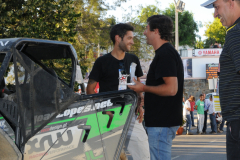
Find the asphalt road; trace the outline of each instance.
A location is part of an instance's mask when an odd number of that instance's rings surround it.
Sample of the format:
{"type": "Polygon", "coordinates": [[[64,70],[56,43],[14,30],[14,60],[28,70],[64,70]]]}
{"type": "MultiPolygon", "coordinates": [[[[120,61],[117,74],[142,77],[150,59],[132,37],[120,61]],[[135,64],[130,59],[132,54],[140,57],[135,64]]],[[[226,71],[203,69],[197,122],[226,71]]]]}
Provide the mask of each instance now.
{"type": "MultiPolygon", "coordinates": [[[[224,127],[224,131],[223,133],[213,134],[209,134],[209,132],[211,132],[210,124],[210,120],[208,116],[207,127],[207,134],[203,135],[197,135],[197,128],[195,127],[192,128],[192,133],[193,131],[194,135],[186,135],[186,132],[183,132],[183,135],[177,135],[175,139],[173,140],[172,149],[172,160],[226,160],[226,124],[224,127]]],[[[197,122],[197,114],[198,113],[194,112],[195,124],[196,126],[197,122]]]]}
{"type": "MultiPolygon", "coordinates": [[[[210,134],[202,135],[177,135],[173,142],[172,149],[172,160],[226,160],[226,132],[222,132],[224,133],[213,134],[215,135],[210,134]]],[[[207,131],[207,133],[211,131],[210,128],[207,131]]],[[[196,133],[195,129],[194,128],[194,133],[196,133]]]]}
{"type": "MultiPolygon", "coordinates": [[[[213,134],[209,134],[210,130],[211,132],[210,125],[210,121],[208,116],[208,121],[207,134],[203,135],[199,135],[195,132],[197,132],[196,127],[192,127],[192,133],[193,131],[194,135],[186,135],[186,131],[185,133],[184,131],[182,135],[177,135],[175,139],[173,140],[172,149],[172,160],[226,160],[226,126],[224,127],[224,131],[223,133],[213,134]]],[[[129,152],[126,151],[128,158],[128,160],[133,160],[129,152]]],[[[195,122],[195,126],[197,123],[197,114],[198,113],[194,112],[195,122]]]]}

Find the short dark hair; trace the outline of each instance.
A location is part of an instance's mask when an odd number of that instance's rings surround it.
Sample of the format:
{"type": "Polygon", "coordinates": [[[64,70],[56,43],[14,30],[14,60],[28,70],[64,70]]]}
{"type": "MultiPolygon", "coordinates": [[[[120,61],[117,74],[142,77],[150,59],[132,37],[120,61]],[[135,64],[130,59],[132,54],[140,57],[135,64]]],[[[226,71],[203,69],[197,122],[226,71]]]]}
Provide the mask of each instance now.
{"type": "Polygon", "coordinates": [[[173,23],[172,19],[170,17],[163,15],[154,15],[150,17],[147,20],[148,23],[150,27],[150,31],[154,31],[154,29],[158,29],[159,30],[160,38],[167,41],[170,41],[172,37],[173,23]]]}
{"type": "Polygon", "coordinates": [[[212,94],[211,96],[210,94],[209,99],[211,98],[212,100],[212,94]]]}
{"type": "Polygon", "coordinates": [[[115,43],[115,36],[118,35],[122,38],[123,41],[123,37],[126,35],[127,31],[134,31],[133,25],[132,27],[130,24],[124,23],[120,23],[115,25],[114,25],[111,30],[110,33],[110,37],[114,45],[115,43]]]}
{"type": "Polygon", "coordinates": [[[203,96],[203,94],[202,95],[201,93],[199,97],[203,96]]]}

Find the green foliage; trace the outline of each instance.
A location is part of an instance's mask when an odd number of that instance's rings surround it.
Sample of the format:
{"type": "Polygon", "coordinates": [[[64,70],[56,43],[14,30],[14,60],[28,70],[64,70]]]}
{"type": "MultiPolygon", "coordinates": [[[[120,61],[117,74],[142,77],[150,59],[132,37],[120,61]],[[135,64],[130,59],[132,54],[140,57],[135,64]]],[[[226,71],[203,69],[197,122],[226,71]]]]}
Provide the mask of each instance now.
{"type": "MultiPolygon", "coordinates": [[[[111,16],[112,17],[107,17],[105,16],[106,12],[109,8],[113,8],[113,6],[110,6],[103,1],[101,0],[90,0],[86,1],[80,0],[76,0],[75,3],[76,9],[81,10],[81,16],[78,20],[77,27],[76,26],[77,33],[78,34],[74,37],[76,41],[73,45],[77,52],[81,67],[83,75],[87,72],[89,72],[92,67],[92,62],[94,62],[99,55],[99,53],[103,50],[107,50],[105,51],[109,52],[109,47],[113,45],[110,39],[109,33],[112,26],[116,24],[116,22],[115,17],[111,16]]],[[[118,0],[116,4],[118,6],[121,1],[122,0],[118,0]]]]}
{"type": "MultiPolygon", "coordinates": [[[[208,42],[212,40],[215,39],[218,43],[223,44],[225,43],[226,29],[223,25],[222,27],[222,23],[221,23],[219,18],[215,18],[213,22],[209,22],[205,24],[206,28],[207,28],[205,32],[205,36],[208,37],[209,41],[205,41],[208,42]]],[[[214,43],[216,42],[212,42],[210,43],[214,43]]],[[[207,45],[209,45],[208,43],[207,45]]]]}
{"type": "Polygon", "coordinates": [[[196,49],[203,49],[204,47],[204,42],[202,41],[200,40],[202,39],[198,40],[197,40],[194,47],[196,49]]]}
{"type": "MultiPolygon", "coordinates": [[[[168,16],[172,19],[174,27],[173,30],[173,37],[171,42],[174,46],[175,42],[175,7],[173,3],[167,8],[166,9],[162,11],[157,7],[158,3],[155,5],[149,5],[145,7],[141,6],[136,11],[136,17],[132,17],[132,13],[133,11],[131,9],[131,13],[126,14],[125,17],[124,21],[131,21],[135,29],[135,38],[134,43],[135,43],[132,48],[132,53],[136,54],[138,57],[146,59],[150,59],[153,55],[154,51],[152,47],[152,46],[146,44],[146,38],[143,34],[144,31],[147,24],[147,18],[153,15],[161,14],[164,15],[168,16]]],[[[198,32],[198,26],[197,22],[195,22],[193,18],[193,14],[188,11],[185,11],[181,13],[180,12],[178,13],[179,23],[179,45],[184,45],[193,46],[195,45],[196,37],[197,37],[196,32],[198,32]]],[[[198,25],[201,26],[201,23],[198,25]]]]}
{"type": "Polygon", "coordinates": [[[204,43],[203,47],[206,48],[210,48],[210,46],[214,44],[216,40],[215,38],[210,38],[212,37],[208,38],[205,40],[204,39],[204,43]]]}
{"type": "Polygon", "coordinates": [[[77,19],[80,15],[80,12],[74,12],[74,6],[72,5],[73,1],[71,0],[33,0],[35,1],[29,0],[17,0],[19,1],[2,0],[3,3],[0,6],[1,23],[0,26],[0,38],[26,37],[31,38],[37,38],[66,41],[70,42],[74,42],[73,38],[76,33],[75,28],[77,23],[77,19]]]}
{"type": "MultiPolygon", "coordinates": [[[[184,11],[182,12],[178,12],[178,20],[179,38],[179,45],[182,46],[186,45],[190,46],[194,46],[195,44],[196,39],[198,30],[198,25],[194,20],[193,15],[194,14],[188,11],[184,11]]],[[[170,17],[173,21],[174,26],[173,33],[174,31],[173,38],[173,45],[175,45],[175,5],[172,3],[169,8],[162,12],[162,14],[170,17]]]]}

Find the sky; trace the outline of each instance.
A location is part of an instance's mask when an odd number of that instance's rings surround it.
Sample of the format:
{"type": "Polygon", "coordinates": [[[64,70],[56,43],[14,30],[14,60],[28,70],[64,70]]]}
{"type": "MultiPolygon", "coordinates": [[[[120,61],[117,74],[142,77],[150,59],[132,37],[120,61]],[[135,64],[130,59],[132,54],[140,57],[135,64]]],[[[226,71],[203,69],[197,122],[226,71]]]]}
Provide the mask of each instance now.
{"type": "MultiPolygon", "coordinates": [[[[126,9],[131,5],[133,9],[137,9],[139,5],[143,5],[143,7],[149,5],[157,5],[160,9],[161,10],[165,10],[165,8],[168,8],[170,3],[174,3],[174,0],[127,0],[127,2],[123,3],[122,3],[121,7],[117,8],[113,12],[113,10],[107,12],[108,15],[113,15],[116,17],[118,22],[122,22],[122,15],[126,14],[126,13],[125,9],[129,10],[130,12],[130,9],[126,9]],[[158,6],[157,4],[158,1],[158,6]]],[[[208,22],[210,21],[211,22],[214,20],[213,15],[214,9],[209,9],[199,6],[203,3],[207,1],[208,0],[182,0],[185,4],[185,10],[187,10],[193,13],[195,22],[196,21],[201,21],[203,25],[208,22]]],[[[206,37],[204,35],[206,29],[204,26],[201,28],[199,28],[199,32],[197,34],[201,36],[203,41],[206,37]]],[[[111,5],[112,0],[109,0],[109,1],[111,5]]]]}

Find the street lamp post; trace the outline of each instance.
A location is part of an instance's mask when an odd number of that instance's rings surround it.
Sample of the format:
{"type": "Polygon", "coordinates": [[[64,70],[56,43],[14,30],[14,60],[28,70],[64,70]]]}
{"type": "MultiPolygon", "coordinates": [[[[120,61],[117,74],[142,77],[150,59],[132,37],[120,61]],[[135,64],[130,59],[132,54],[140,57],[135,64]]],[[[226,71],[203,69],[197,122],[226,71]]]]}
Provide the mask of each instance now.
{"type": "Polygon", "coordinates": [[[185,7],[185,3],[180,0],[178,0],[178,2],[175,1],[177,0],[174,0],[175,6],[175,48],[178,52],[179,48],[179,41],[178,26],[178,12],[183,12],[183,11],[185,7]]]}

